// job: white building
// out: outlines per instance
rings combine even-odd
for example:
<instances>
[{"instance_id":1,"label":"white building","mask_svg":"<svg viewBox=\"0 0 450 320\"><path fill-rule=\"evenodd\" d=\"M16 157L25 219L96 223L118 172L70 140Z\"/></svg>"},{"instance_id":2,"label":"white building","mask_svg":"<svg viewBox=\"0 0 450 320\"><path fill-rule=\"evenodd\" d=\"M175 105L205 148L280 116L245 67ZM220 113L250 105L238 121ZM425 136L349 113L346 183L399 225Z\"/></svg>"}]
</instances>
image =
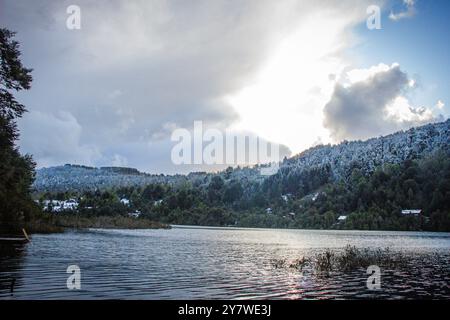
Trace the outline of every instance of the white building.
<instances>
[{"instance_id":1,"label":"white building","mask_svg":"<svg viewBox=\"0 0 450 320\"><path fill-rule=\"evenodd\" d=\"M78 207L79 203L74 199L71 199L63 201L62 205L65 210L76 210Z\"/></svg>"},{"instance_id":2,"label":"white building","mask_svg":"<svg viewBox=\"0 0 450 320\"><path fill-rule=\"evenodd\" d=\"M125 198L120 199L120 202L124 205L129 206L130 204L130 200Z\"/></svg>"},{"instance_id":3,"label":"white building","mask_svg":"<svg viewBox=\"0 0 450 320\"><path fill-rule=\"evenodd\" d=\"M135 212L128 213L129 218L130 217L137 218L141 215L141 211L137 210L133 211Z\"/></svg>"},{"instance_id":4,"label":"white building","mask_svg":"<svg viewBox=\"0 0 450 320\"><path fill-rule=\"evenodd\" d=\"M266 213L268 214L272 213L272 208L266 208Z\"/></svg>"},{"instance_id":5,"label":"white building","mask_svg":"<svg viewBox=\"0 0 450 320\"><path fill-rule=\"evenodd\" d=\"M314 194L311 199L313 200L311 201L316 201L317 197L319 196L319 192L318 192Z\"/></svg>"},{"instance_id":6,"label":"white building","mask_svg":"<svg viewBox=\"0 0 450 320\"><path fill-rule=\"evenodd\" d=\"M338 217L338 220L339 222L344 221L348 218L346 217L348 216L342 215Z\"/></svg>"},{"instance_id":7,"label":"white building","mask_svg":"<svg viewBox=\"0 0 450 320\"><path fill-rule=\"evenodd\" d=\"M414 216L421 214L422 210L420 209L405 209L401 211L402 215L416 215Z\"/></svg>"},{"instance_id":8,"label":"white building","mask_svg":"<svg viewBox=\"0 0 450 320\"><path fill-rule=\"evenodd\" d=\"M74 211L78 209L79 203L74 199L70 199L68 200L44 200L43 203L45 212L46 211L55 212L70 211Z\"/></svg>"}]
</instances>

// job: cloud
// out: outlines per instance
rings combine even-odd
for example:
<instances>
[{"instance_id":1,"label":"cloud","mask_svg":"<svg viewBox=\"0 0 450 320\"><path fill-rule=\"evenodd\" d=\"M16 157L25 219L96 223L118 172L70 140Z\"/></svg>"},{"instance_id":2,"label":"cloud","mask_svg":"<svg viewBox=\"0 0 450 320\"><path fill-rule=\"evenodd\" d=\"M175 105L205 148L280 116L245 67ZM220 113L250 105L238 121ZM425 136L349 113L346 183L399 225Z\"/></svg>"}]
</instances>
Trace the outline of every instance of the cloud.
<instances>
[{"instance_id":1,"label":"cloud","mask_svg":"<svg viewBox=\"0 0 450 320\"><path fill-rule=\"evenodd\" d=\"M191 129L195 120L201 120L204 124L223 131L238 121L242 115L229 101L228 97L251 83L284 40L298 34L292 41L300 44L313 41L307 52L310 57L322 56L324 60L333 60L332 53L342 41L333 41L336 30L343 32L365 18L365 10L355 10L355 6L363 8L365 4L355 0L338 3L334 1L315 2L290 0L277 2L271 0L251 1L198 1L187 3L180 1L104 1L76 1L81 10L81 30L66 29L67 8L72 2L47 0L30 2L6 0L2 4L0 18L6 27L18 31L17 38L21 43L24 65L34 68L32 89L18 96L31 112L20 123L23 129L20 144L22 150L33 154L39 166L69 162L102 165L126 163L142 170L157 170L156 163L162 171L176 170L167 163L172 145L169 138L172 129L178 127ZM311 35L309 21L327 40L323 42ZM284 142L261 131L253 133L272 141ZM306 46L300 46L305 59L299 67L311 65L306 58ZM58 132L59 138L43 127L47 125ZM64 136L64 125L73 130ZM330 70L322 70L327 82ZM66 143L58 140L69 139Z\"/></svg>"},{"instance_id":2,"label":"cloud","mask_svg":"<svg viewBox=\"0 0 450 320\"><path fill-rule=\"evenodd\" d=\"M27 113L20 123L21 135L27 139L21 139L20 146L21 150L25 150L39 160L40 166L46 166L59 165L66 162L75 163L80 163L90 165L94 164L101 156L99 150L94 146L81 143L80 139L82 132L82 128L75 118L70 112L64 111L60 111L55 115L36 111L32 115Z\"/></svg>"},{"instance_id":3,"label":"cloud","mask_svg":"<svg viewBox=\"0 0 450 320\"><path fill-rule=\"evenodd\" d=\"M112 166L116 166L123 167L127 165L128 163L128 162L127 158L124 157L119 154L114 154L112 161Z\"/></svg>"},{"instance_id":4,"label":"cloud","mask_svg":"<svg viewBox=\"0 0 450 320\"><path fill-rule=\"evenodd\" d=\"M387 134L397 130L404 129L439 119L433 115L431 108L411 106L410 101L404 96L411 88L411 80L406 73L401 70L398 64L387 65L380 64L367 69L349 70L335 86L333 94L324 109L324 126L328 129L333 140L337 142L346 139L365 139L375 136Z\"/></svg>"},{"instance_id":5,"label":"cloud","mask_svg":"<svg viewBox=\"0 0 450 320\"><path fill-rule=\"evenodd\" d=\"M160 140L166 138L171 135L171 134L174 130L178 128L178 127L175 123L171 122L167 122L163 124L160 130L155 132L151 134L151 140L155 141Z\"/></svg>"},{"instance_id":6,"label":"cloud","mask_svg":"<svg viewBox=\"0 0 450 320\"><path fill-rule=\"evenodd\" d=\"M307 4L304 11L298 16L298 21L287 36L278 45L273 47L273 52L252 82L234 94L230 95L230 102L235 108L240 116L237 124L238 128L250 129L265 136L269 140L282 142L289 146L293 152L299 152L315 144L318 136L324 143L328 142L328 132L323 127L323 107L329 99L333 91L336 76L352 63L348 59L347 51L355 42L353 27L367 20L366 7L374 2L358 1L314 2L309 0L309 4L318 3L310 9Z\"/></svg>"},{"instance_id":7,"label":"cloud","mask_svg":"<svg viewBox=\"0 0 450 320\"><path fill-rule=\"evenodd\" d=\"M95 145L101 155L95 158L71 157L67 152L59 154L59 149L40 151L38 146L47 144L44 135L31 136L26 132L39 132L38 121L23 121L24 131L20 143L23 150L34 154L39 166L58 161L68 162L90 160L99 165L110 165L117 160L114 155L119 148L126 149L133 145L133 157L125 156L130 167L141 163L138 158L148 157L147 149L153 140L169 142L170 127L192 127L194 121L200 120L219 129L225 129L239 117L224 97L237 89L257 71L274 41L296 21L296 15L290 13L291 8L297 6L294 2L281 5L266 0L236 5L227 1L201 1L189 4L175 1L78 1L81 11L81 30L68 30L65 23L68 1L58 2L46 0L40 2L2 1L1 19L8 28L18 31L17 37L21 44L25 66L34 67L32 91L21 94L20 98L30 111L29 116L55 118L60 110L67 110L82 130L78 131L78 145ZM159 148L159 152L165 152L169 148ZM148 164L143 170L154 168ZM142 148L140 156L136 148Z\"/></svg>"},{"instance_id":8,"label":"cloud","mask_svg":"<svg viewBox=\"0 0 450 320\"><path fill-rule=\"evenodd\" d=\"M389 16L390 20L397 21L401 19L413 17L416 13L415 2L415 0L403 0L403 6L406 7L404 10L397 13L394 13L392 10Z\"/></svg>"}]
</instances>

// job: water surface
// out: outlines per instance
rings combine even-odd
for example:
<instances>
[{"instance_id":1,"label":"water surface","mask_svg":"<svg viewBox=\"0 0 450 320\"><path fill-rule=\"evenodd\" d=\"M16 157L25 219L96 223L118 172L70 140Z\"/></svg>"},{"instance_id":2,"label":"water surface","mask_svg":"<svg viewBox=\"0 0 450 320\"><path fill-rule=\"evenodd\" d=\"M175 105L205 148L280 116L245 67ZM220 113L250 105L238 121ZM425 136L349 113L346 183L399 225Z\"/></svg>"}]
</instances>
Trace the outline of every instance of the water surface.
<instances>
[{"instance_id":1,"label":"water surface","mask_svg":"<svg viewBox=\"0 0 450 320\"><path fill-rule=\"evenodd\" d=\"M417 298L450 299L450 233L354 231L333 231L218 228L176 227L170 230L96 230L67 232L62 234L34 235L31 243L20 249L14 255L2 256L0 262L0 299L223 299L316 299L329 298L346 299L365 298L394 299ZM381 270L381 290L373 291L366 288L367 273L364 268L345 273L336 273L326 276L288 268L274 268L272 260L281 259L291 260L304 256L311 256L328 248L339 251L349 244L362 248L389 248L395 253L400 252L408 257L408 265L397 270ZM66 284L68 276L66 272L68 265L78 265L81 270L81 290L68 290ZM9 289L12 279L16 279L12 296Z\"/></svg>"}]
</instances>

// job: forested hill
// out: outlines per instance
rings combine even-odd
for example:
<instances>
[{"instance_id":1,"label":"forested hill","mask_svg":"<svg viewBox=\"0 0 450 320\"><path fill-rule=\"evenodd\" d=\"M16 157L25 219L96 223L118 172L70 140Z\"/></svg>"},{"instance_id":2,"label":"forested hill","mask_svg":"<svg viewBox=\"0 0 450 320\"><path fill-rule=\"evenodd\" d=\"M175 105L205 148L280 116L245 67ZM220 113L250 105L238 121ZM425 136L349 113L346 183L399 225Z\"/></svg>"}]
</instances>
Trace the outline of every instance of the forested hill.
<instances>
[{"instance_id":1,"label":"forested hill","mask_svg":"<svg viewBox=\"0 0 450 320\"><path fill-rule=\"evenodd\" d=\"M278 178L282 177L285 191L289 191L289 184L300 184L304 183L302 176L305 171L318 170L326 170L333 180L347 179L354 168L359 168L365 173L371 173L379 166L388 163L393 164L400 163L408 159L416 159L428 155L437 150L450 151L450 119L445 122L430 124L382 137L370 139L366 141L345 141L337 145L322 145L311 148L289 159L285 159L281 165ZM67 164L69 165L38 169L35 182L33 186L37 192L81 191L85 190L106 189L114 187L143 186L153 183L164 183L175 185L189 181L193 182L205 179L209 181L213 174L195 173L188 175L153 175L140 172L134 168L112 167L104 167L98 168ZM259 175L259 170L255 168L239 168L232 170L228 170L218 174L229 179L233 179L262 182L264 178ZM272 181L275 177L267 177Z\"/></svg>"},{"instance_id":2,"label":"forested hill","mask_svg":"<svg viewBox=\"0 0 450 320\"><path fill-rule=\"evenodd\" d=\"M344 178L350 172L352 167L357 166L367 173L373 172L375 168L386 163L400 163L408 159L413 159L420 158L437 150L450 150L450 118L447 121L433 124L429 124L419 127L413 128L407 131L402 131L382 137L370 139L366 141L345 141L335 146L323 145L309 149L300 154L289 159L282 164L284 168L300 170L317 166L329 165L334 178Z\"/></svg>"},{"instance_id":3,"label":"forested hill","mask_svg":"<svg viewBox=\"0 0 450 320\"><path fill-rule=\"evenodd\" d=\"M38 170L35 184L40 200L77 198L79 202L78 212L89 216L124 215L135 209L151 220L172 224L261 227L376 229L450 231L450 120L441 123L431 124L383 137L362 141L346 142L333 146L317 146L289 159L283 161L277 173L271 176L260 176L258 168L230 168L219 173L196 173L170 176L145 174L129 168L97 168L69 165ZM404 208L421 210L420 215L403 215ZM130 201L121 202L124 198Z\"/></svg>"},{"instance_id":4,"label":"forested hill","mask_svg":"<svg viewBox=\"0 0 450 320\"><path fill-rule=\"evenodd\" d=\"M100 167L100 168L81 165L67 164L66 165L46 168L36 170L36 179L33 186L36 192L55 192L78 191L94 190L98 189L102 190L117 187L142 186L153 183L180 183L189 179L189 176L179 175L167 176L162 174L158 175L143 173L134 168L120 167Z\"/></svg>"}]
</instances>

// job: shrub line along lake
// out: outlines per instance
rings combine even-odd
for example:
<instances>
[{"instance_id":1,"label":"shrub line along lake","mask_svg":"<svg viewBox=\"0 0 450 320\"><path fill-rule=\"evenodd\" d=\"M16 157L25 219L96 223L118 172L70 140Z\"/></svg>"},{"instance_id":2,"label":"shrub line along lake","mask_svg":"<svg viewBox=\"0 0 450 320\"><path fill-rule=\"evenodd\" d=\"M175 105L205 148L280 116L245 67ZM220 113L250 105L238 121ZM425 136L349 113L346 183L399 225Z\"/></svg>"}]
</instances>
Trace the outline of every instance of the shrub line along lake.
<instances>
[{"instance_id":1,"label":"shrub line along lake","mask_svg":"<svg viewBox=\"0 0 450 320\"><path fill-rule=\"evenodd\" d=\"M169 230L158 229L142 230L93 229L81 231L68 231L60 234L34 235L30 243L2 253L0 263L0 299L238 299L321 299L325 298L350 299L396 299L419 298L450 299L450 233L416 232L317 230L227 228L180 226L174 226ZM366 283L369 276L366 267L358 266L351 270L335 270L326 273L318 272L310 265L303 268L288 267L301 258L311 259L327 250L338 253L349 245L369 251L389 248L389 254L402 256L406 262L400 266L381 267L381 289L369 290ZM70 265L79 266L81 273L81 290L71 290L67 289L67 279L71 276L66 271ZM285 261L287 266L280 267L275 261ZM11 284L14 280L14 287L11 295Z\"/></svg>"}]
</instances>

